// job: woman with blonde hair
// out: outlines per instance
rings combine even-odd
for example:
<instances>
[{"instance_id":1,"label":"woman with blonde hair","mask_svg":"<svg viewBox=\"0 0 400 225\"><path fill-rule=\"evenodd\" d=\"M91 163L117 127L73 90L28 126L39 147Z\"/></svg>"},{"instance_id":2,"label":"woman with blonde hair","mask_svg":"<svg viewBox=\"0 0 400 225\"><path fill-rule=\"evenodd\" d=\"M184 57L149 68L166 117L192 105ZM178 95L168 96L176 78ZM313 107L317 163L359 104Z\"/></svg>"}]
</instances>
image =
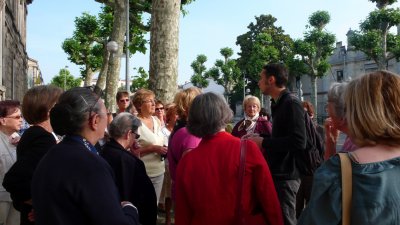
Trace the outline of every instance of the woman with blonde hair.
<instances>
[{"instance_id":1,"label":"woman with blonde hair","mask_svg":"<svg viewBox=\"0 0 400 225\"><path fill-rule=\"evenodd\" d=\"M160 121L157 117L153 116L155 112L155 94L150 90L144 89L140 89L133 95L132 102L138 112L137 116L143 124L138 129L138 133L140 137L138 141L141 147L139 149L139 156L145 165L146 171L152 182L157 196L157 205L159 200L164 177L165 167L163 156L167 153L167 149L164 145L164 136L161 130L162 126Z\"/></svg>"},{"instance_id":2,"label":"woman with blonde hair","mask_svg":"<svg viewBox=\"0 0 400 225\"><path fill-rule=\"evenodd\" d=\"M176 169L178 164L180 160L184 154L197 146L201 139L189 133L186 128L189 112L190 107L194 98L200 94L201 94L201 90L196 87L191 87L176 94L174 101L177 111L179 118L175 127L170 136L170 140L168 146L169 150L167 155L168 159L171 179L171 190L172 200L176 199L175 198L175 187Z\"/></svg>"},{"instance_id":3,"label":"woman with blonde hair","mask_svg":"<svg viewBox=\"0 0 400 225\"><path fill-rule=\"evenodd\" d=\"M400 224L400 210L399 206L400 198L400 181L396 178L400 172L400 79L399 75L386 71L377 71L360 77L350 82L345 92L345 112L349 134L352 139L359 148L352 152L345 153L351 161L352 175L352 195L350 209L350 224L378 224L383 225ZM333 225L341 224L342 219L342 204L341 164L338 156L333 156L324 163L315 173L313 187L310 202L301 216L298 225L312 225L316 224Z\"/></svg>"}]
</instances>

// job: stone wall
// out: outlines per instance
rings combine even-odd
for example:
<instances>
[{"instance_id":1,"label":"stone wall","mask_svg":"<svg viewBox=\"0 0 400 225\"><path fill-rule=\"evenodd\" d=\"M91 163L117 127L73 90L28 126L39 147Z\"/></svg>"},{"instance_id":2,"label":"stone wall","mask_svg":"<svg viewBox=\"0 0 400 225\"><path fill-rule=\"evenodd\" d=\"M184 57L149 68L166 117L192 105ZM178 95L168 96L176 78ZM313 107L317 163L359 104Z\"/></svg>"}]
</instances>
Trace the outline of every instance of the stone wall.
<instances>
[{"instance_id":1,"label":"stone wall","mask_svg":"<svg viewBox=\"0 0 400 225\"><path fill-rule=\"evenodd\" d=\"M2 12L2 44L1 48L2 56L2 86L5 87L5 92L4 99L13 99L22 101L24 93L27 91L27 58L25 34L26 30L26 5L25 1L6 0Z\"/></svg>"}]
</instances>

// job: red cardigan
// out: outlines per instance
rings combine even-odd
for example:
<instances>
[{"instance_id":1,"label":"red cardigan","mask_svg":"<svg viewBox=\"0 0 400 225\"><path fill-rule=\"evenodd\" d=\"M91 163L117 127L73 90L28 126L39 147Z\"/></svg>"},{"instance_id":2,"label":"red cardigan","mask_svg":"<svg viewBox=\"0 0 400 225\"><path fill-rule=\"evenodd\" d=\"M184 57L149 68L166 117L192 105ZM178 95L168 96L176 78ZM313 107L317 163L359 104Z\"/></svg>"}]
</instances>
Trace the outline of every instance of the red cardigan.
<instances>
[{"instance_id":1,"label":"red cardigan","mask_svg":"<svg viewBox=\"0 0 400 225\"><path fill-rule=\"evenodd\" d=\"M233 136L225 132L220 132L209 138L203 138L198 147L194 149L183 157L178 166L176 178L176 212L175 219L176 225L195 225L199 224L216 225L228 225L235 224L234 214L237 200L238 171L240 154L240 139ZM247 225L258 224L283 225L282 213L271 175L267 164L259 149L254 142L248 140L247 144L246 167L242 202Z\"/></svg>"}]
</instances>

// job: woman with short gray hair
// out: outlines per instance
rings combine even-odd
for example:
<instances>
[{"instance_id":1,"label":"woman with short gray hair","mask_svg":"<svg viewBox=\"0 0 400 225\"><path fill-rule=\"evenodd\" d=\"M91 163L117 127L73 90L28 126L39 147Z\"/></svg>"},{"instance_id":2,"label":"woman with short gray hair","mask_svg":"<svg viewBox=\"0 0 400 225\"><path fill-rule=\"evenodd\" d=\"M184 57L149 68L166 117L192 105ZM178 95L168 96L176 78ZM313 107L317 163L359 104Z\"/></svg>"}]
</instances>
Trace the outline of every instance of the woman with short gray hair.
<instances>
[{"instance_id":1,"label":"woman with short gray hair","mask_svg":"<svg viewBox=\"0 0 400 225\"><path fill-rule=\"evenodd\" d=\"M124 112L119 114L114 118L109 127L110 140L104 145L100 155L109 163L113 170L115 175L116 184L119 190L120 198L131 202L137 207L139 214L139 220L142 225L156 225L157 215L157 207L155 190L149 177L147 176L144 164L141 160L129 152L129 148L134 145L139 137L137 133L138 129L141 125L141 121L136 117L129 113Z\"/></svg>"},{"instance_id":2,"label":"woman with short gray hair","mask_svg":"<svg viewBox=\"0 0 400 225\"><path fill-rule=\"evenodd\" d=\"M246 148L246 159L244 165L245 173L242 185L238 184L239 176L239 161L241 150L241 142L239 138L233 136L225 131L225 127L233 117L233 113L222 96L210 92L196 96L189 111L189 117L187 127L190 133L198 137L202 137L200 144L182 158L178 166L176 180L176 202L175 225L204 224L218 224L222 225L235 224L240 218L234 214L238 201L242 202L241 212L248 225L259 224L282 225L283 221L282 213L271 175L267 164L259 149L255 143L249 140L244 141L242 146ZM243 188L242 199L238 200L238 185Z\"/></svg>"},{"instance_id":3,"label":"woman with short gray hair","mask_svg":"<svg viewBox=\"0 0 400 225\"><path fill-rule=\"evenodd\" d=\"M345 110L344 93L348 84L346 81L341 83L333 83L330 88L328 92L328 99L327 110L329 117L325 121L325 154L324 156L325 160L329 159L331 156L336 154L336 146L338 138L340 131L347 135L348 133L348 129L346 120L345 115ZM353 144L348 135L346 138L341 150L342 151L347 152L355 150L357 146Z\"/></svg>"}]
</instances>

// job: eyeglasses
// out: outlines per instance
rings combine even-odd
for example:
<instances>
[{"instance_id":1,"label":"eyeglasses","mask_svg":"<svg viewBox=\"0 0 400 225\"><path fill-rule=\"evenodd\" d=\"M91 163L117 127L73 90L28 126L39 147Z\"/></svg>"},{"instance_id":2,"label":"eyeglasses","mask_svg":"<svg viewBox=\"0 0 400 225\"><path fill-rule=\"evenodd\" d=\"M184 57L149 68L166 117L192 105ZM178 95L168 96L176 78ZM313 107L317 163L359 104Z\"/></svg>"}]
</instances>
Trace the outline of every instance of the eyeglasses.
<instances>
[{"instance_id":1,"label":"eyeglasses","mask_svg":"<svg viewBox=\"0 0 400 225\"><path fill-rule=\"evenodd\" d=\"M133 136L134 134L134 139L136 139L136 140L140 138L140 135L132 131Z\"/></svg>"},{"instance_id":2,"label":"eyeglasses","mask_svg":"<svg viewBox=\"0 0 400 225\"><path fill-rule=\"evenodd\" d=\"M18 116L7 116L3 118L9 118L18 120L22 118L22 116L20 115L16 115Z\"/></svg>"},{"instance_id":3,"label":"eyeglasses","mask_svg":"<svg viewBox=\"0 0 400 225\"><path fill-rule=\"evenodd\" d=\"M123 102L129 102L129 99L121 99L118 101L122 103Z\"/></svg>"},{"instance_id":4,"label":"eyeglasses","mask_svg":"<svg viewBox=\"0 0 400 225\"><path fill-rule=\"evenodd\" d=\"M151 99L146 100L142 101L142 103L153 103L154 105L155 101L156 100Z\"/></svg>"},{"instance_id":5,"label":"eyeglasses","mask_svg":"<svg viewBox=\"0 0 400 225\"><path fill-rule=\"evenodd\" d=\"M156 111L160 111L165 109L162 107L158 108L155 108Z\"/></svg>"}]
</instances>

